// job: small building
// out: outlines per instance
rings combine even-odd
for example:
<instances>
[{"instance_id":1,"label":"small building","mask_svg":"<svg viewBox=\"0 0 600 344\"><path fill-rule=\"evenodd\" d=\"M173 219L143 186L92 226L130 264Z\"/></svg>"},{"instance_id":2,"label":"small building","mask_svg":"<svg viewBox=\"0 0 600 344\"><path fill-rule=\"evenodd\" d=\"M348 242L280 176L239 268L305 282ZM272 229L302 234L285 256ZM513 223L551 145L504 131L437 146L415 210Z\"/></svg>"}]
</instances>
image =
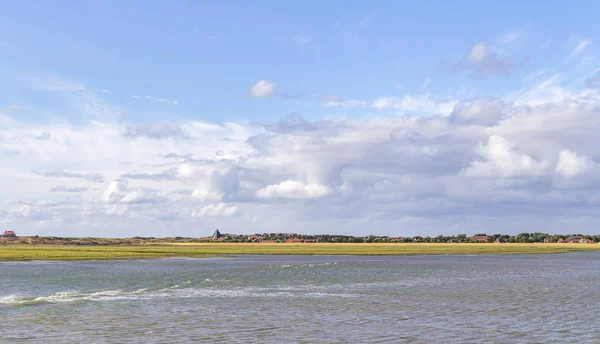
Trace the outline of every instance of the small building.
<instances>
[{"instance_id":1,"label":"small building","mask_svg":"<svg viewBox=\"0 0 600 344\"><path fill-rule=\"evenodd\" d=\"M557 242L558 243L565 243L564 237L563 239L562 237L558 239Z\"/></svg>"},{"instance_id":2,"label":"small building","mask_svg":"<svg viewBox=\"0 0 600 344\"><path fill-rule=\"evenodd\" d=\"M502 237L498 237L494 242L495 243L504 243L505 241Z\"/></svg>"},{"instance_id":3,"label":"small building","mask_svg":"<svg viewBox=\"0 0 600 344\"><path fill-rule=\"evenodd\" d=\"M552 242L552 237L546 237L543 242L546 243L552 243L553 241Z\"/></svg>"},{"instance_id":4,"label":"small building","mask_svg":"<svg viewBox=\"0 0 600 344\"><path fill-rule=\"evenodd\" d=\"M584 239L582 236L576 235L574 236L570 236L567 240L568 243L582 243Z\"/></svg>"},{"instance_id":5,"label":"small building","mask_svg":"<svg viewBox=\"0 0 600 344\"><path fill-rule=\"evenodd\" d=\"M5 231L0 237L5 238L17 238L17 236L15 232L13 231Z\"/></svg>"},{"instance_id":6,"label":"small building","mask_svg":"<svg viewBox=\"0 0 600 344\"><path fill-rule=\"evenodd\" d=\"M318 239L304 239L303 242L306 243L314 243L318 242Z\"/></svg>"},{"instance_id":7,"label":"small building","mask_svg":"<svg viewBox=\"0 0 600 344\"><path fill-rule=\"evenodd\" d=\"M488 241L489 240L487 236L483 235L476 235L472 237L472 240L475 241L480 242L487 243Z\"/></svg>"},{"instance_id":8,"label":"small building","mask_svg":"<svg viewBox=\"0 0 600 344\"><path fill-rule=\"evenodd\" d=\"M303 243L304 241L302 239L292 238L288 238L286 241L286 243Z\"/></svg>"}]
</instances>

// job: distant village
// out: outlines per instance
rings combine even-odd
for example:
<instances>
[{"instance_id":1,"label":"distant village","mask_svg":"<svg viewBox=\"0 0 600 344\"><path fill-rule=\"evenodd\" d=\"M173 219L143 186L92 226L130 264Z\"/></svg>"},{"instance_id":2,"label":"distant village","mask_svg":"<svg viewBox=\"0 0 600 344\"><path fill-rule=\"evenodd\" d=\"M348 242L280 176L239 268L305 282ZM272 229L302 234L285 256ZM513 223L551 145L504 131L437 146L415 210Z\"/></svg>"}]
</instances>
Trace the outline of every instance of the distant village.
<instances>
[{"instance_id":1,"label":"distant village","mask_svg":"<svg viewBox=\"0 0 600 344\"><path fill-rule=\"evenodd\" d=\"M43 237L35 236L17 236L16 232L12 230L4 231L0 238L0 243L7 244L58 244L87 245L131 245L173 243L179 242L184 243L216 242L243 243L289 243L293 244L316 243L494 243L498 244L507 243L576 243L591 244L600 243L600 235L585 235L579 234L559 235L550 235L546 233L521 233L516 235L488 234L478 234L471 236L464 234L449 236L438 235L434 237L424 236L402 237L369 235L365 236L332 235L328 234L314 235L307 235L296 233L270 233L238 234L222 233L217 228L212 236L195 238L191 237L168 237L164 238L146 237L120 238L75 238L47 236Z\"/></svg>"},{"instance_id":2,"label":"distant village","mask_svg":"<svg viewBox=\"0 0 600 344\"><path fill-rule=\"evenodd\" d=\"M600 242L600 235L593 236L589 235L550 235L546 233L522 233L514 236L498 234L491 235L483 234L478 234L471 236L464 234L452 236L421 237L423 236L405 237L379 236L372 235L363 237L340 235L305 235L294 233L257 233L249 235L237 234L222 234L217 228L210 239L213 241L236 242L268 242L291 243L317 243L321 242L336 243L442 243L582 243L591 244Z\"/></svg>"}]
</instances>

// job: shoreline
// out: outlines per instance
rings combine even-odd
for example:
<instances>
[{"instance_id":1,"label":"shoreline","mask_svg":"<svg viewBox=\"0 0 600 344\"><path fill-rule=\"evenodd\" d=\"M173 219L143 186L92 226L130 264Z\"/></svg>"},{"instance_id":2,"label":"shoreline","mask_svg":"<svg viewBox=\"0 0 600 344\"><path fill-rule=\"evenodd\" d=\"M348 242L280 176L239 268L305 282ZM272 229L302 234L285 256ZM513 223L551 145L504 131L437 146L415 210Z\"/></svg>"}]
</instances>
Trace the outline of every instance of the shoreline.
<instances>
[{"instance_id":1,"label":"shoreline","mask_svg":"<svg viewBox=\"0 0 600 344\"><path fill-rule=\"evenodd\" d=\"M503 244L445 243L329 243L278 244L232 243L168 244L155 245L119 246L83 245L79 246L63 245L0 245L0 262L37 261L77 261L168 258L205 258L224 257L232 255L328 255L379 256L460 255L555 254L588 251L600 251L600 245L594 244L527 244L507 243Z\"/></svg>"}]
</instances>

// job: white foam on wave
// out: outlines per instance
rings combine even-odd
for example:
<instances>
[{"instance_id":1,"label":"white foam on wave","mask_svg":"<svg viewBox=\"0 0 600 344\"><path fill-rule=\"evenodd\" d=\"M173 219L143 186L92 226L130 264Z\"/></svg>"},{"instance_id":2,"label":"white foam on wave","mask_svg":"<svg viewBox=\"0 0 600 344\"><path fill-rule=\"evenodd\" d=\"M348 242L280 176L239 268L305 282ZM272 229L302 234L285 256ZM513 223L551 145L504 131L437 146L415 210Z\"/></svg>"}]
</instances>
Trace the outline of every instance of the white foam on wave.
<instances>
[{"instance_id":1,"label":"white foam on wave","mask_svg":"<svg viewBox=\"0 0 600 344\"><path fill-rule=\"evenodd\" d=\"M178 285L154 291L144 288L131 291L126 291L121 289L87 292L65 291L39 297L11 295L0 297L0 304L24 305L44 303L59 303L83 301L90 301L94 302L126 300L134 301L139 300L147 300L165 298L296 298L345 297L358 297L353 294L336 292L335 290L327 291L328 287L312 286L302 286L244 287L224 289L220 288L197 288L189 287L183 288Z\"/></svg>"},{"instance_id":2,"label":"white foam on wave","mask_svg":"<svg viewBox=\"0 0 600 344\"><path fill-rule=\"evenodd\" d=\"M70 302L75 301L80 298L80 294L77 292L69 291L65 291L67 292L60 292L47 296L41 296L34 299L32 300L35 301L39 301L55 303L62 302Z\"/></svg>"},{"instance_id":3,"label":"white foam on wave","mask_svg":"<svg viewBox=\"0 0 600 344\"><path fill-rule=\"evenodd\" d=\"M6 295L8 296L0 297L0 304L12 304L19 301L22 298L16 295Z\"/></svg>"}]
</instances>

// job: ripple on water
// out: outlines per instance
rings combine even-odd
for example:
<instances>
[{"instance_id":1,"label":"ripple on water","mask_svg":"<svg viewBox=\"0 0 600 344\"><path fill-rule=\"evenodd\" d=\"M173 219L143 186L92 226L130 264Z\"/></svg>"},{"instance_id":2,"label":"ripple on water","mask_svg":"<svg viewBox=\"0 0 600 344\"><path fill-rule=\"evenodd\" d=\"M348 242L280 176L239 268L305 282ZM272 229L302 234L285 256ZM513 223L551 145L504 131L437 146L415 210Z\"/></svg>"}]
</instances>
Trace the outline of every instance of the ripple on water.
<instances>
[{"instance_id":1,"label":"ripple on water","mask_svg":"<svg viewBox=\"0 0 600 344\"><path fill-rule=\"evenodd\" d=\"M63 264L0 265L0 313L10 319L12 325L0 331L0 342L123 342L138 343L171 342L285 343L289 342L368 343L382 342L444 343L487 342L492 343L529 342L557 343L600 342L596 328L600 305L597 294L600 271L600 255L555 255L532 258L524 257L442 257L267 257L243 257L218 260L173 260L106 262ZM570 266L585 266L586 272L577 271Z\"/></svg>"}]
</instances>

